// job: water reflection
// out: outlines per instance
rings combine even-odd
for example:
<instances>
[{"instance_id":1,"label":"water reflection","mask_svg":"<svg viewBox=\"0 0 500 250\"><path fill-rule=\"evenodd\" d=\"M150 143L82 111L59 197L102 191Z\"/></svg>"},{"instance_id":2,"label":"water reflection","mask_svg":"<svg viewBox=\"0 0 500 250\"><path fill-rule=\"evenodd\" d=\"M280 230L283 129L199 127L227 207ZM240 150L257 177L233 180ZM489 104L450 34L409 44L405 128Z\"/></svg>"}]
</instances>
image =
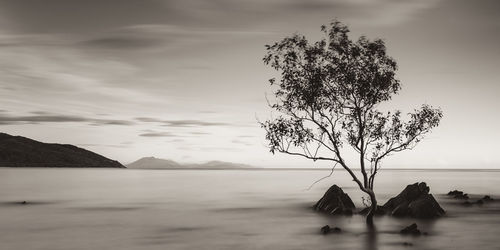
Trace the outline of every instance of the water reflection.
<instances>
[{"instance_id":1,"label":"water reflection","mask_svg":"<svg viewBox=\"0 0 500 250\"><path fill-rule=\"evenodd\" d=\"M365 244L364 249L369 250L378 250L378 233L377 228L374 224L373 226L367 226L367 230Z\"/></svg>"}]
</instances>

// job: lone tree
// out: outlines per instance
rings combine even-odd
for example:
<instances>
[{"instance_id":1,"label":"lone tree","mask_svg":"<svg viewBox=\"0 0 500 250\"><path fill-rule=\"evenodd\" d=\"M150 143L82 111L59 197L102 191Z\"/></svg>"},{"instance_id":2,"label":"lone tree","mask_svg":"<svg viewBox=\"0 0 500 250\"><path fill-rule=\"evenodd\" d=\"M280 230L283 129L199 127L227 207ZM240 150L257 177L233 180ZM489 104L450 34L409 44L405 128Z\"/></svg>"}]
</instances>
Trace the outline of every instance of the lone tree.
<instances>
[{"instance_id":1,"label":"lone tree","mask_svg":"<svg viewBox=\"0 0 500 250\"><path fill-rule=\"evenodd\" d=\"M272 153L278 152L307 158L315 161L319 160L332 162L335 167L338 163L348 172L360 189L370 197L371 205L366 220L368 225L373 225L373 217L377 204L374 188L375 178L384 159L393 153L414 148L432 128L438 126L443 115L441 110L425 105L411 113L407 121L402 120L401 111L383 112L377 109L380 103L390 100L401 88L400 82L395 77L397 66L396 61L386 54L386 47L382 39L370 40L364 36L352 41L348 36L349 28L335 19L327 26L321 26L324 38L312 44L302 35L295 34L271 45L266 45L267 53L263 59L264 63L278 71L281 77L269 79L271 86L276 86L275 101L268 105L280 113L279 117L260 123L266 131L266 138ZM352 163L348 163L345 158L345 147L353 149L359 159Z\"/></svg>"}]
</instances>

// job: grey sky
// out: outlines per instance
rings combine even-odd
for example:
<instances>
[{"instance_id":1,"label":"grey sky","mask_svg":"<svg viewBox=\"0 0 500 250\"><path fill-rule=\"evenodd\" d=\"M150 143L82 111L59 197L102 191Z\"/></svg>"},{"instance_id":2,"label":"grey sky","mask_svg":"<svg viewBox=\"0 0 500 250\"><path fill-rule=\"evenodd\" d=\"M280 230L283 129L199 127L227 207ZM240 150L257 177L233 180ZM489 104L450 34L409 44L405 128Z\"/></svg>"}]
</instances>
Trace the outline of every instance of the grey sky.
<instances>
[{"instance_id":1,"label":"grey sky","mask_svg":"<svg viewBox=\"0 0 500 250\"><path fill-rule=\"evenodd\" d=\"M265 147L264 135L255 120L270 117L271 111L266 107L265 93L272 93L266 81L276 74L263 65L264 46L295 32L303 33L313 39L320 35L319 27L335 17L348 24L354 37L364 34L371 38L380 37L386 40L389 52L398 62L403 91L387 107L408 110L424 102L441 108L446 112L442 125L414 150L398 155L387 161L387 166L472 167L498 167L500 162L496 157L496 144L500 139L500 118L498 114L500 86L500 2L493 0L416 0L412 1L376 0L232 0L140 0L0 0L0 131L45 141L75 144L127 163L143 156L153 156L182 161L226 160L262 166L312 166L309 162L283 156L272 156Z\"/></svg>"}]
</instances>

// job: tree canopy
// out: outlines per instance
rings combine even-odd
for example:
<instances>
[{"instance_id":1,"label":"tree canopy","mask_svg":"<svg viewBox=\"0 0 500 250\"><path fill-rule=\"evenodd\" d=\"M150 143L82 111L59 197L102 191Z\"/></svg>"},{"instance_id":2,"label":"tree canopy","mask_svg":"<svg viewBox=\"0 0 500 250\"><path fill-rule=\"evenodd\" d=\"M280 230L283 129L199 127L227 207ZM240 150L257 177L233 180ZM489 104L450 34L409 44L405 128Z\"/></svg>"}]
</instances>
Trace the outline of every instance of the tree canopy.
<instances>
[{"instance_id":1,"label":"tree canopy","mask_svg":"<svg viewBox=\"0 0 500 250\"><path fill-rule=\"evenodd\" d=\"M408 114L408 120L403 120L401 111L383 112L378 109L379 104L390 100L401 88L400 81L396 78L397 62L387 54L384 41L380 39L371 40L363 36L355 40L350 40L348 27L335 19L329 25L320 27L324 37L317 42L309 42L304 35L295 34L271 45L266 45L267 53L263 59L264 63L279 72L279 77L270 79L270 84L276 87L274 92L275 100L269 106L280 113L279 117L260 123L266 131L266 137L271 153L278 152L300 156L313 160L324 160L339 164L348 171L360 188L371 195L374 185L374 178L381 166L381 160L394 153L413 148L433 128L438 126L443 115L441 110L426 104ZM359 154L359 163L346 162L342 149L346 146L350 147ZM355 167L361 170L357 175L353 170Z\"/></svg>"}]
</instances>

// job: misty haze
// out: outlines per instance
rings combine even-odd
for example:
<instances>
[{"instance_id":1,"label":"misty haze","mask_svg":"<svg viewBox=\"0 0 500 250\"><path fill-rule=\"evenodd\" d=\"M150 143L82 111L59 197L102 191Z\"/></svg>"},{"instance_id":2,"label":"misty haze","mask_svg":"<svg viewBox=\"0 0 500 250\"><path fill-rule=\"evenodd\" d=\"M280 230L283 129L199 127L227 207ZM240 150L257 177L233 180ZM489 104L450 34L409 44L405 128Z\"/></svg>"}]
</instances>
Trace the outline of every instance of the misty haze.
<instances>
[{"instance_id":1,"label":"misty haze","mask_svg":"<svg viewBox=\"0 0 500 250\"><path fill-rule=\"evenodd\" d=\"M149 0L0 0L0 249L62 249L477 249L498 249L500 228L500 163L498 159L500 88L500 2L489 0L364 1L332 0L213 1Z\"/></svg>"}]
</instances>

